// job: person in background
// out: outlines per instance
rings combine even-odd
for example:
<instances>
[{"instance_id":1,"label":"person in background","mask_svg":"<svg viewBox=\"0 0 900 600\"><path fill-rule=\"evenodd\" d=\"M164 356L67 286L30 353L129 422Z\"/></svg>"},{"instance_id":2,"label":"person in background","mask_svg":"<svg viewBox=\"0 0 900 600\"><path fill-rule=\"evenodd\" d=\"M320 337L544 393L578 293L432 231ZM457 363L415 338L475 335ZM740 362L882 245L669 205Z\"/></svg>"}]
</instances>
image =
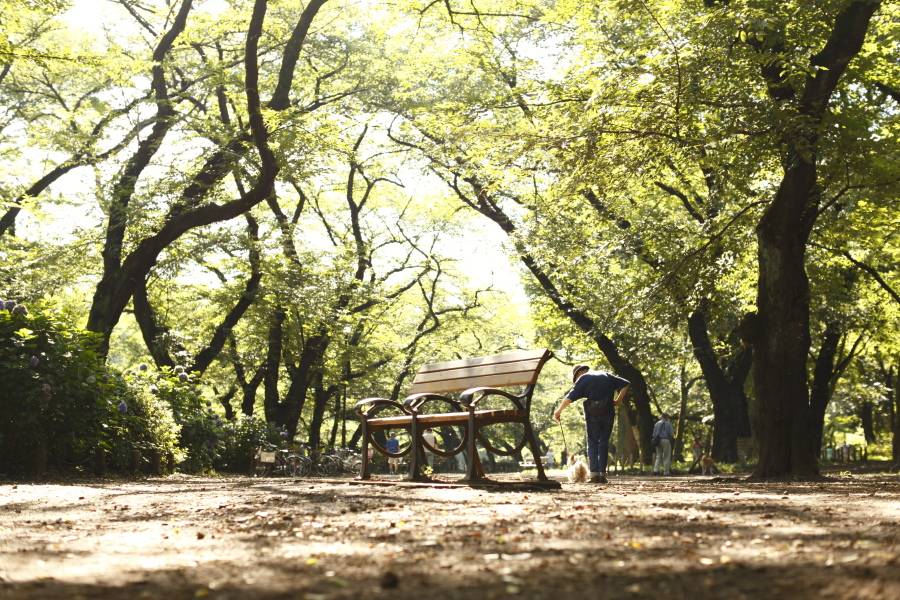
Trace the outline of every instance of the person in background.
<instances>
[{"instance_id":1,"label":"person in background","mask_svg":"<svg viewBox=\"0 0 900 600\"><path fill-rule=\"evenodd\" d=\"M399 440L397 440L394 433L391 433L386 443L385 448L388 452L395 453L399 453ZM388 457L389 470L390 474L397 474L399 466L400 458L393 456Z\"/></svg>"},{"instance_id":2,"label":"person in background","mask_svg":"<svg viewBox=\"0 0 900 600\"><path fill-rule=\"evenodd\" d=\"M691 447L694 460L695 463L698 462L700 457L703 453L704 445L700 434L695 434Z\"/></svg>"},{"instance_id":3,"label":"person in background","mask_svg":"<svg viewBox=\"0 0 900 600\"><path fill-rule=\"evenodd\" d=\"M548 449L546 456L546 469L554 469L554 454L551 448Z\"/></svg>"},{"instance_id":4,"label":"person in background","mask_svg":"<svg viewBox=\"0 0 900 600\"><path fill-rule=\"evenodd\" d=\"M654 438L659 437L659 443L656 450L656 457L653 469L653 474L658 476L661 465L664 470L664 475L669 476L672 454L672 446L675 436L674 426L669 421L669 414L663 413L660 419L654 426L653 435Z\"/></svg>"},{"instance_id":5,"label":"person in background","mask_svg":"<svg viewBox=\"0 0 900 600\"><path fill-rule=\"evenodd\" d=\"M432 429L427 429L422 436L427 445L425 448L425 456L429 468L433 469L434 460L435 454L428 450L428 446L437 449L437 441L434 433Z\"/></svg>"}]
</instances>

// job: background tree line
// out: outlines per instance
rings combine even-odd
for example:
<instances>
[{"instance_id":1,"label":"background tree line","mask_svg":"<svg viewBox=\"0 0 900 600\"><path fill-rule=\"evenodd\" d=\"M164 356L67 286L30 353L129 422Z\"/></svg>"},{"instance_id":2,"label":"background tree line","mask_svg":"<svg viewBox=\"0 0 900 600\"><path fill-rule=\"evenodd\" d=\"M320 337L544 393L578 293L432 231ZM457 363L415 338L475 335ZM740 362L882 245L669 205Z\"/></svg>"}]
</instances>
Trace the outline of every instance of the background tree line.
<instances>
[{"instance_id":1,"label":"background tree line","mask_svg":"<svg viewBox=\"0 0 900 600\"><path fill-rule=\"evenodd\" d=\"M98 353L111 367L126 368L145 361L199 375L225 419L254 414L314 443L353 441L355 399L400 394L421 363L537 345L551 347L560 359L547 379L547 404L565 392L565 364L600 361L633 383L627 410L648 459L650 430L661 409L693 417L715 415L714 458L734 462L739 438L754 436L760 453L756 476L813 475L827 425L843 414L872 440L898 431L897 268L897 71L898 15L894 2L830 0L812 12L804 2L692 1L570 3L562 1L347 3L336 0L302 2L97 2L115 28L82 32L63 18L68 4L5 2L0 81L3 166L0 291L23 304L42 298L63 298L86 329L98 335ZM522 274L528 312L459 259L485 238L503 246Z\"/></svg>"}]
</instances>

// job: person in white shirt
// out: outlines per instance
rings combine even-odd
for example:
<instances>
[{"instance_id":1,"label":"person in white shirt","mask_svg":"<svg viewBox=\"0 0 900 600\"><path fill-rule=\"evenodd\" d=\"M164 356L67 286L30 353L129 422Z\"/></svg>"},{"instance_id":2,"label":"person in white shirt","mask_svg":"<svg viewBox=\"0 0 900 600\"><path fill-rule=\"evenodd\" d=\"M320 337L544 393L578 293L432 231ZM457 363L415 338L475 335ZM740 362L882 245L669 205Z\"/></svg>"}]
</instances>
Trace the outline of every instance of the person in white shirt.
<instances>
[{"instance_id":1,"label":"person in white shirt","mask_svg":"<svg viewBox=\"0 0 900 600\"><path fill-rule=\"evenodd\" d=\"M434 460L435 454L428 450L429 446L437 449L437 441L432 429L427 429L422 436L427 445L425 448L425 455L429 468L433 469Z\"/></svg>"}]
</instances>

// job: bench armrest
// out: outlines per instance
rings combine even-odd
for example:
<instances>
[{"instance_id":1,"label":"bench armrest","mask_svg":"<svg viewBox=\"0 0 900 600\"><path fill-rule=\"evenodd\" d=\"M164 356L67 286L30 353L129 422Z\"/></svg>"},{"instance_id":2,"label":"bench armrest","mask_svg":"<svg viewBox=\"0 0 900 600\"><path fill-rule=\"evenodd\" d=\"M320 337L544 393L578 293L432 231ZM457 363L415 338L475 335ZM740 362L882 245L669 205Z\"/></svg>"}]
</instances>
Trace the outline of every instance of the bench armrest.
<instances>
[{"instance_id":1,"label":"bench armrest","mask_svg":"<svg viewBox=\"0 0 900 600\"><path fill-rule=\"evenodd\" d=\"M355 405L354 410L361 418L368 418L370 413L377 410L381 407L390 406L397 409L403 413L409 414L409 411L405 409L404 405L396 401L383 398L368 398L360 401Z\"/></svg>"},{"instance_id":2,"label":"bench armrest","mask_svg":"<svg viewBox=\"0 0 900 600\"><path fill-rule=\"evenodd\" d=\"M466 408L471 411L475 410L478 403L486 397L496 395L502 396L510 400L515 405L518 410L526 410L521 401L521 397L501 389L488 387L478 387L465 390L460 397L460 403Z\"/></svg>"},{"instance_id":3,"label":"bench armrest","mask_svg":"<svg viewBox=\"0 0 900 600\"><path fill-rule=\"evenodd\" d=\"M418 413L419 409L426 401L437 400L445 402L449 404L458 412L462 412L464 410L461 403L442 395L434 393L419 393L408 396L403 403L404 410L409 413Z\"/></svg>"}]
</instances>

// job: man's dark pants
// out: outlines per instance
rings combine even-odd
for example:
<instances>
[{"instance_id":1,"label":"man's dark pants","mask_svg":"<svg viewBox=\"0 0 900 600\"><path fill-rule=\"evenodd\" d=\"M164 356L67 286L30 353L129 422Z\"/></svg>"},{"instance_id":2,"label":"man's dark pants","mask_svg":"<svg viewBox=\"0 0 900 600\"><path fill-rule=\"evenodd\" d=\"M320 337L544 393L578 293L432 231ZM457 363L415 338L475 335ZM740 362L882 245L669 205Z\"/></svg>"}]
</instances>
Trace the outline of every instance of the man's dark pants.
<instances>
[{"instance_id":1,"label":"man's dark pants","mask_svg":"<svg viewBox=\"0 0 900 600\"><path fill-rule=\"evenodd\" d=\"M609 443L615 419L615 413L611 411L608 415L598 417L592 415L584 408L587 438L587 451L591 473L606 473L609 453Z\"/></svg>"}]
</instances>

